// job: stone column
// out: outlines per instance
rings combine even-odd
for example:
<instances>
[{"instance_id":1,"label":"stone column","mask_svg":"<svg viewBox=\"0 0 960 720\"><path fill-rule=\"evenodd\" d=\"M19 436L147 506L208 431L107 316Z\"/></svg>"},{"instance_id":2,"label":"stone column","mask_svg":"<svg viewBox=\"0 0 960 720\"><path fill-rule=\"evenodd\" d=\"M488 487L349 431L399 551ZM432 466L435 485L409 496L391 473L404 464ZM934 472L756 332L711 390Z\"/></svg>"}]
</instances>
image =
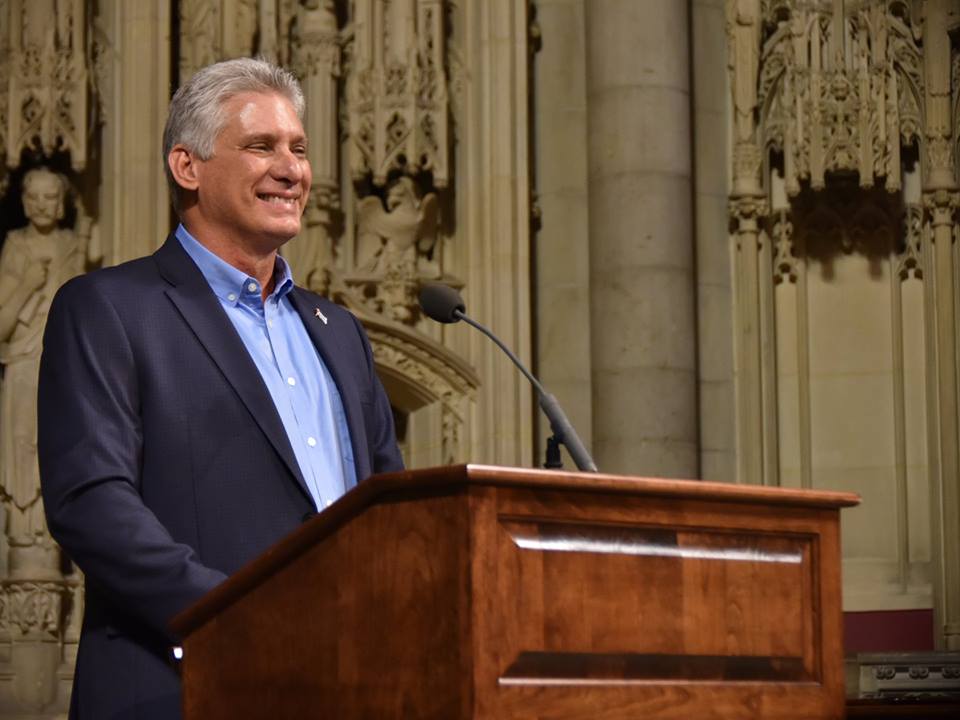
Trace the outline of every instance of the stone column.
<instances>
[{"instance_id":1,"label":"stone column","mask_svg":"<svg viewBox=\"0 0 960 720\"><path fill-rule=\"evenodd\" d=\"M101 24L105 35L104 61L100 74L105 119L102 135L101 234L104 239L105 266L153 253L171 229L172 215L164 173L161 140L170 94L170 3L158 0L130 3L123 0L110 0L100 5Z\"/></svg>"},{"instance_id":2,"label":"stone column","mask_svg":"<svg viewBox=\"0 0 960 720\"><path fill-rule=\"evenodd\" d=\"M765 358L769 358L770 346L763 336L762 295L765 278L761 226L769 206L760 179L762 153L757 140L756 113L758 105L757 90L760 54L761 0L727 0L726 6L733 112L732 184L729 209L732 231L735 285L735 355L737 478L739 482L751 484L773 483L775 472L764 449L775 435L764 412L763 378Z\"/></svg>"},{"instance_id":3,"label":"stone column","mask_svg":"<svg viewBox=\"0 0 960 720\"><path fill-rule=\"evenodd\" d=\"M728 234L729 152L727 135L729 95L724 5L723 0L691 0L693 84L695 210L698 340L700 477L707 480L732 481L736 480L735 415L735 393L733 377L734 344L731 257Z\"/></svg>"},{"instance_id":4,"label":"stone column","mask_svg":"<svg viewBox=\"0 0 960 720\"><path fill-rule=\"evenodd\" d=\"M960 488L958 448L957 355L956 349L957 335L955 308L956 279L954 271L954 253L953 231L954 217L960 198L957 193L940 190L924 196L932 231L934 276L935 357L937 395L935 399L937 444L932 448L932 525L935 560L934 586L934 609L937 622L938 643L945 649L960 650Z\"/></svg>"},{"instance_id":5,"label":"stone column","mask_svg":"<svg viewBox=\"0 0 960 720\"><path fill-rule=\"evenodd\" d=\"M312 8L301 6L294 35L295 45L293 65L301 80L307 104L304 126L309 140L308 154L313 173L313 183L306 211L304 231L283 249L283 254L290 262L298 282L322 293L327 292L331 267L334 262L332 247L332 230L340 210L339 185L338 85L341 59L337 19L333 0L325 0Z\"/></svg>"},{"instance_id":6,"label":"stone column","mask_svg":"<svg viewBox=\"0 0 960 720\"><path fill-rule=\"evenodd\" d=\"M590 272L591 366L593 389L593 451L601 471L677 477L698 476L696 333L694 297L691 167L689 5L677 0L591 0L585 4L587 67Z\"/></svg>"},{"instance_id":7,"label":"stone column","mask_svg":"<svg viewBox=\"0 0 960 720\"><path fill-rule=\"evenodd\" d=\"M453 69L453 85L461 99L452 102L454 116L460 118L457 128L457 182L455 186L458 232L445 250L450 272L465 280L464 297L468 312L489 327L528 364L531 358L528 103L528 4L511 0L469 0L451 5L453 33L465 64ZM461 324L443 327L443 343L474 365L481 383L469 420L468 456L472 461L528 466L533 465L533 395L528 383L501 351L486 338Z\"/></svg>"},{"instance_id":8,"label":"stone column","mask_svg":"<svg viewBox=\"0 0 960 720\"><path fill-rule=\"evenodd\" d=\"M590 364L591 345L589 289L588 196L586 147L587 127L584 8L591 0L536 0L536 18L543 35L542 47L535 57L535 174L542 224L534 240L536 274L536 371L544 385L557 397L588 449L592 449L592 394ZM540 442L536 459L540 461L550 428L547 420L540 418ZM564 456L564 467L575 468L572 460Z\"/></svg>"},{"instance_id":9,"label":"stone column","mask_svg":"<svg viewBox=\"0 0 960 720\"><path fill-rule=\"evenodd\" d=\"M960 650L960 437L960 413L958 407L956 299L957 287L954 227L960 195L954 170L950 81L951 51L947 27L951 0L931 0L927 3L923 34L926 116L923 197L933 245L931 255L933 263L934 307L936 389L934 425L937 441L931 448L932 489L931 499L933 546L935 555L934 604L938 645L948 650Z\"/></svg>"}]
</instances>

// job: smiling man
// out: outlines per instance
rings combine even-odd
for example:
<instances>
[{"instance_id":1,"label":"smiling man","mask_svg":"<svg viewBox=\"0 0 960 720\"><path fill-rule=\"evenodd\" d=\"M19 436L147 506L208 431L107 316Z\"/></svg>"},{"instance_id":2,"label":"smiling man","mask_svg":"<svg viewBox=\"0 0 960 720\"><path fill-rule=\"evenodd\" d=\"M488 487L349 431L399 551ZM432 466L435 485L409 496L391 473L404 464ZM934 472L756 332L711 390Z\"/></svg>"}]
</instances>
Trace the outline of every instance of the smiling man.
<instances>
[{"instance_id":1,"label":"smiling man","mask_svg":"<svg viewBox=\"0 0 960 720\"><path fill-rule=\"evenodd\" d=\"M177 718L180 714L179 683L170 659L169 620L244 564L372 473L401 469L389 403L375 372L369 344L359 323L347 311L294 285L289 268L276 251L298 233L312 180L302 122L304 97L294 77L262 60L239 59L199 70L173 97L164 136L166 171L181 224L155 255L83 276L65 284L51 306L44 342L39 391L39 456L45 508L51 533L86 575L85 612L70 712L70 718Z\"/></svg>"}]
</instances>

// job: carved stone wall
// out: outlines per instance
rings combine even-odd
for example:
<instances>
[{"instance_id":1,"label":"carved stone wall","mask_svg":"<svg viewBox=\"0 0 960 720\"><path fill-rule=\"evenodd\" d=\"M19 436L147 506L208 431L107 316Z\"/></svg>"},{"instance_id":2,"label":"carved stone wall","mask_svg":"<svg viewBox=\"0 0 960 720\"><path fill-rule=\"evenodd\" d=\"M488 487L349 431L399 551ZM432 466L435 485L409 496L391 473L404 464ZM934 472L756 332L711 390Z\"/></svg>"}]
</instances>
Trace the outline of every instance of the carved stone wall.
<instances>
[{"instance_id":1,"label":"carved stone wall","mask_svg":"<svg viewBox=\"0 0 960 720\"><path fill-rule=\"evenodd\" d=\"M91 241L97 227L104 265L154 251L172 227L158 142L172 88L213 59L260 53L291 66L304 83L314 183L302 234L284 250L300 282L337 299L363 318L394 407L405 457L414 466L466 460L533 465L532 394L507 359L467 327L434 325L420 317L412 298L423 281L439 279L461 287L471 312L528 360L536 353L545 378L589 439L597 432L631 452L646 438L681 441L681 473L756 483L856 489L865 506L844 516L847 609L935 607L942 646L956 648L960 631L960 468L957 208L960 167L960 59L956 3L948 0L694 0L684 3L596 3L590 0L75 0L0 0L0 232L5 238L30 226L21 201L25 171L45 164L67 179L70 191L57 229ZM38 509L28 483L3 489L4 519L0 541L0 717L49 718L65 713L82 608L82 580L43 542L21 543L18 527ZM652 333L647 350L681 338L685 346L668 358L684 390L670 438L662 432L670 400L656 381L644 396L630 377L665 377L664 367L635 342L638 332ZM674 294L651 293L626 271L610 289L603 262L619 270L619 257L662 281L661 260L677 280ZM627 328L595 309L606 296L632 299L615 308L655 310ZM662 474L667 466L610 453L626 472ZM672 121L665 122L661 103L641 100L671 85ZM625 361L650 372L614 377ZM688 109L694 125L691 181ZM530 197L533 166L539 199Z\"/></svg>"},{"instance_id":2,"label":"carved stone wall","mask_svg":"<svg viewBox=\"0 0 960 720\"><path fill-rule=\"evenodd\" d=\"M29 2L6 1L0 7L0 12L5 17L4 36L4 88L1 137L5 139L3 149L9 169L19 167L22 151L38 153L47 157L59 152L67 154L74 170L82 170L87 160L89 97L87 55L90 26L85 0L37 0Z\"/></svg>"},{"instance_id":3,"label":"carved stone wall","mask_svg":"<svg viewBox=\"0 0 960 720\"><path fill-rule=\"evenodd\" d=\"M209 61L259 53L289 66L303 81L314 183L302 234L284 250L299 281L355 310L369 329L376 362L391 398L405 457L412 467L471 460L527 465L532 453L532 401L524 382L494 346L459 327L442 327L421 317L414 298L424 280L441 280L462 288L474 316L492 325L525 359L530 360L528 187L526 137L527 107L527 5L509 0L56 0L0 0L0 232L7 252L30 219L21 202L21 182L28 170L45 164L65 178L69 193L58 229L92 247L95 233L103 265L152 253L173 227L160 153L160 137L172 89ZM57 718L66 712L82 607L82 577L63 562L42 527L29 547L21 542L19 516L42 517L33 474L18 483L5 481L0 494L8 520L0 534L0 717ZM0 428L0 440L18 437L34 423L20 411ZM0 323L13 302L0 281ZM12 443L0 443L0 463L7 461Z\"/></svg>"},{"instance_id":4,"label":"carved stone wall","mask_svg":"<svg viewBox=\"0 0 960 720\"><path fill-rule=\"evenodd\" d=\"M810 0L727 0L729 63L733 103L730 217L735 267L738 476L746 482L857 490L865 504L845 515L845 609L934 607L942 646L958 648L960 614L958 433L957 340L957 49L958 7L947 0Z\"/></svg>"},{"instance_id":5,"label":"carved stone wall","mask_svg":"<svg viewBox=\"0 0 960 720\"><path fill-rule=\"evenodd\" d=\"M70 678L61 672L75 657L82 607L77 590L82 581L50 537L43 517L36 453L36 388L42 334L50 302L56 289L69 278L101 263L103 253L99 223L99 197L89 181L99 170L98 149L92 139L100 119L100 100L92 58L98 37L91 6L83 0L45 0L30 2L0 2L0 152L5 158L0 170L0 342L0 499L3 509L3 532L0 536L0 714L4 717L43 717L65 712Z\"/></svg>"}]
</instances>

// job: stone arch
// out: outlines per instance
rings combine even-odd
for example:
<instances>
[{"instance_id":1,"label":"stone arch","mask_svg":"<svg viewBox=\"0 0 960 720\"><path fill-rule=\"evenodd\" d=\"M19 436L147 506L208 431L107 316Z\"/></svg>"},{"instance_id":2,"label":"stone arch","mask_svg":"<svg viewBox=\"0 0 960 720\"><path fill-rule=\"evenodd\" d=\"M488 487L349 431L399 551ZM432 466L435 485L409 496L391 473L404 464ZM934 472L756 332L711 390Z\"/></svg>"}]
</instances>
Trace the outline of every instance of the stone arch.
<instances>
[{"instance_id":1,"label":"stone arch","mask_svg":"<svg viewBox=\"0 0 960 720\"><path fill-rule=\"evenodd\" d=\"M470 405L475 398L479 382L478 376L471 366L450 350L434 340L408 326L362 309L351 308L364 325L370 339L377 369L399 421L398 436L406 463L412 467L448 464L464 461L468 452L464 430Z\"/></svg>"}]
</instances>

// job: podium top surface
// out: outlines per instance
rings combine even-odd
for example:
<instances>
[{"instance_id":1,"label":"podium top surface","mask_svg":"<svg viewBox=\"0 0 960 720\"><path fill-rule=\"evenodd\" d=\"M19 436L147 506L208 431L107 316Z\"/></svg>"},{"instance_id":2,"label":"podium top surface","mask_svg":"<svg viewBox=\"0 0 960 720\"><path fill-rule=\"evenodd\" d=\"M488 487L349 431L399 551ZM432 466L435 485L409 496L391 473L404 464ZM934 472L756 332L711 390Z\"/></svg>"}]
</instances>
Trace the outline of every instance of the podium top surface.
<instances>
[{"instance_id":1,"label":"podium top surface","mask_svg":"<svg viewBox=\"0 0 960 720\"><path fill-rule=\"evenodd\" d=\"M661 479L602 474L477 465L456 465L378 475L367 479L265 552L172 620L169 626L177 636L186 636L274 571L284 566L353 517L382 498L457 490L467 486L481 486L574 493L611 494L719 503L755 504L773 507L833 510L857 505L861 499L855 493L742 485L694 480Z\"/></svg>"}]
</instances>

